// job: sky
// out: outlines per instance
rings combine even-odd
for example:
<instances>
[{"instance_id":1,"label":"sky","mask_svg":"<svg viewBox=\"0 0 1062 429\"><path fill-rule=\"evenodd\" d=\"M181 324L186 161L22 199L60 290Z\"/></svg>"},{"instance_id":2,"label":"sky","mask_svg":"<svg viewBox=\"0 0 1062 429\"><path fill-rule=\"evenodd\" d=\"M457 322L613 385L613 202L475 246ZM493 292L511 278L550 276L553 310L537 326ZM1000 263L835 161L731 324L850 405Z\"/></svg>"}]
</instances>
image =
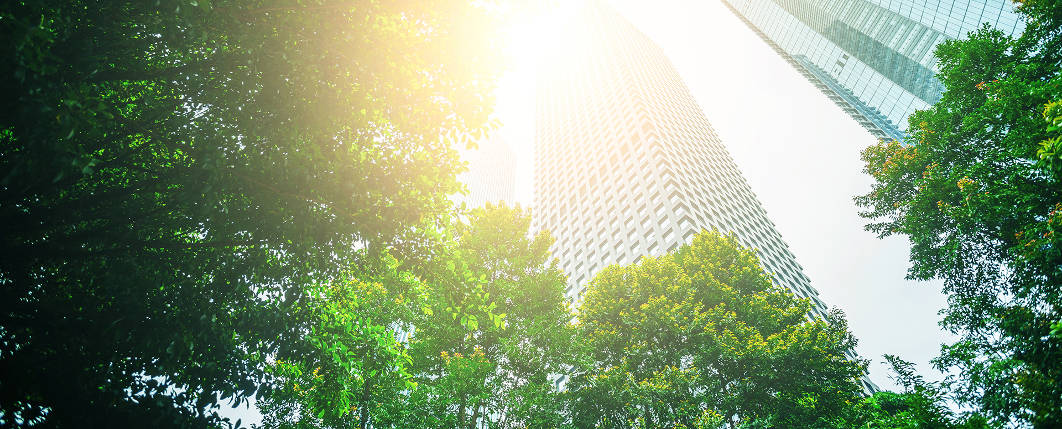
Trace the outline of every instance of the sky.
<instances>
[{"instance_id":1,"label":"sky","mask_svg":"<svg viewBox=\"0 0 1062 429\"><path fill-rule=\"evenodd\" d=\"M857 353L871 361L870 378L882 388L896 389L881 355L892 354L915 363L928 380L942 377L928 362L939 354L940 345L953 339L936 324L947 299L940 293L940 284L905 280L908 264L909 244L904 236L881 239L865 231L852 197L868 192L872 181L862 170L860 151L877 140L817 90L717 0L653 0L611 0L612 6L663 49L697 100L766 211L827 306L843 310L858 341ZM509 49L517 55L513 67L503 78L498 89L496 115L503 126L499 131L517 156L517 201L527 207L533 202L534 72L541 50L568 31L555 16L546 16L514 27Z\"/></svg>"}]
</instances>

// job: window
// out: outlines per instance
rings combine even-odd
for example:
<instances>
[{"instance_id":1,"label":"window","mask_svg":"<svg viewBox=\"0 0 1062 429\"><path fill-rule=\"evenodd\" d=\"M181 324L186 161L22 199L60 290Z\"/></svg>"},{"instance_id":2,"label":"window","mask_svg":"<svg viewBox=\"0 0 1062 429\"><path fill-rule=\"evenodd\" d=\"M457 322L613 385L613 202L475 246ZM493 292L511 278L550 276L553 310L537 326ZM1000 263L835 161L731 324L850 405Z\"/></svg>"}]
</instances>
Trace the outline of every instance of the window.
<instances>
[{"instance_id":1,"label":"window","mask_svg":"<svg viewBox=\"0 0 1062 429\"><path fill-rule=\"evenodd\" d=\"M654 211L658 219L663 219L666 213L665 208L666 210L666 204L665 206L664 202L659 202L656 207Z\"/></svg>"},{"instance_id":2,"label":"window","mask_svg":"<svg viewBox=\"0 0 1062 429\"><path fill-rule=\"evenodd\" d=\"M692 228L693 224L693 220L692 219L689 215L685 215L680 219L679 223L679 227L682 229L688 229Z\"/></svg>"},{"instance_id":3,"label":"window","mask_svg":"<svg viewBox=\"0 0 1062 429\"><path fill-rule=\"evenodd\" d=\"M691 230L687 230L683 235L683 242L688 243L692 238L695 234L695 232Z\"/></svg>"},{"instance_id":4,"label":"window","mask_svg":"<svg viewBox=\"0 0 1062 429\"><path fill-rule=\"evenodd\" d=\"M672 242L672 241L674 237L674 231L672 227L668 227L666 231L664 232L663 236L663 240L666 242Z\"/></svg>"}]
</instances>

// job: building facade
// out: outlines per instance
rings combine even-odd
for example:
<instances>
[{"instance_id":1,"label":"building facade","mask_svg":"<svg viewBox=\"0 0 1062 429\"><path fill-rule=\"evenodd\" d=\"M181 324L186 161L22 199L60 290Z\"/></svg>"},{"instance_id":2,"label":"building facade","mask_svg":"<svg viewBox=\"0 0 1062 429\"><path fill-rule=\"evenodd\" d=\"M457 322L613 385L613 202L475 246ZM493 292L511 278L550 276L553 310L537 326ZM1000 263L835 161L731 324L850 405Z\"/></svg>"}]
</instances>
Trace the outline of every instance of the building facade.
<instances>
[{"instance_id":1,"label":"building facade","mask_svg":"<svg viewBox=\"0 0 1062 429\"><path fill-rule=\"evenodd\" d=\"M1024 27L1011 0L721 0L729 8L772 48L842 109L878 138L901 139L906 133L908 116L916 110L925 109L939 100L944 88L935 76L937 71L933 48L945 40L963 37L986 22L1008 34L1018 34Z\"/></svg>"},{"instance_id":2,"label":"building facade","mask_svg":"<svg viewBox=\"0 0 1062 429\"><path fill-rule=\"evenodd\" d=\"M551 250L569 279L568 296L577 301L590 277L610 264L629 264L646 255L660 255L689 242L693 235L707 228L733 233L741 244L755 249L765 270L773 274L776 282L811 300L814 312L822 317L826 308L744 179L721 141L678 74L661 49L615 12L598 7L587 7L583 37L567 40L539 74L536 107L535 226L550 230L556 241Z\"/></svg>"},{"instance_id":3,"label":"building facade","mask_svg":"<svg viewBox=\"0 0 1062 429\"><path fill-rule=\"evenodd\" d=\"M536 93L534 229L548 229L556 240L550 250L569 280L567 294L577 304L590 278L607 265L632 263L642 256L663 254L689 242L699 231L712 229L733 234L740 243L755 250L765 271L771 274L774 282L811 301L813 317L825 317L826 307L783 240L671 62L657 45L614 11L600 6L589 6L577 18L582 36L566 40L540 68ZM869 393L878 390L865 376L862 384Z\"/></svg>"},{"instance_id":4,"label":"building facade","mask_svg":"<svg viewBox=\"0 0 1062 429\"><path fill-rule=\"evenodd\" d=\"M461 157L463 161L467 162L468 170L458 175L458 180L467 187L467 194L458 194L454 196L455 203L463 203L469 208L482 207L489 203L497 205L502 202L513 204L515 200L516 161L513 150L496 134L488 138L481 139L476 148L462 152Z\"/></svg>"}]
</instances>

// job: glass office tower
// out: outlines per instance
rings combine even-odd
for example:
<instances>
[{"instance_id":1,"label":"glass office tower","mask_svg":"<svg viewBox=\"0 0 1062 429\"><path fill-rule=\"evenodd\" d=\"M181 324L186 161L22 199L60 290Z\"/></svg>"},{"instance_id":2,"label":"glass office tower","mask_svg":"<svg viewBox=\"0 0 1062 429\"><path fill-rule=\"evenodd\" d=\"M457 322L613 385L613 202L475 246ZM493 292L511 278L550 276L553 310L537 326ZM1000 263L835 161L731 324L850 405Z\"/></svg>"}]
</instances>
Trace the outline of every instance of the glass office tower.
<instances>
[{"instance_id":1,"label":"glass office tower","mask_svg":"<svg viewBox=\"0 0 1062 429\"><path fill-rule=\"evenodd\" d=\"M939 100L944 88L936 77L935 47L946 39L959 38L987 23L1009 34L1021 32L1023 25L1009 0L722 0L736 15L811 82L876 137L898 139L905 135L908 116L916 110L925 109Z\"/></svg>"}]
</instances>

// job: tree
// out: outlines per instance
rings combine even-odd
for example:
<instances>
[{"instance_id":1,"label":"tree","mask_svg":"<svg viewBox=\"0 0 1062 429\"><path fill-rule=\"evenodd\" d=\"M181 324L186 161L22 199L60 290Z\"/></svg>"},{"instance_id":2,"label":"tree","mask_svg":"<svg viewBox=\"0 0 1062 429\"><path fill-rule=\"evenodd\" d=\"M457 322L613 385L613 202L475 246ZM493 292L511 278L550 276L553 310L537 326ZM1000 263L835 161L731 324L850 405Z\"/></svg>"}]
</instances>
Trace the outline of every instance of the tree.
<instances>
[{"instance_id":1,"label":"tree","mask_svg":"<svg viewBox=\"0 0 1062 429\"><path fill-rule=\"evenodd\" d=\"M997 423L1021 422L1039 427L1062 426L1062 340L1057 331L1062 315L1062 253L1057 231L1062 222L1062 182L1058 146L1059 124L1058 101L1062 99L1062 3L1053 0L1025 1L1018 8L1027 17L1027 29L1016 39L987 27L970 34L969 39L946 42L937 48L941 77L946 89L940 101L928 110L917 112L910 119L911 138L904 142L883 142L863 152L866 170L876 181L870 193L857 198L857 203L867 209L862 215L877 222L867 227L881 236L906 235L912 242L910 279L942 279L949 302L941 325L962 336L957 343L947 346L935 364L962 375L957 386L959 401L976 407Z\"/></svg>"},{"instance_id":2,"label":"tree","mask_svg":"<svg viewBox=\"0 0 1062 429\"><path fill-rule=\"evenodd\" d=\"M216 401L244 401L270 380L271 358L304 345L304 337L319 327L319 285L365 286L365 280L345 278L351 267L379 266L383 254L402 258L403 248L434 229L450 204L444 196L455 191L456 154L438 137L446 132L482 129L495 72L489 13L463 2L180 1L120 2L63 1L9 1L0 6L0 34L3 39L0 92L0 312L0 426L47 424L58 426L199 426L219 424Z\"/></svg>"},{"instance_id":3,"label":"tree","mask_svg":"<svg viewBox=\"0 0 1062 429\"><path fill-rule=\"evenodd\" d=\"M398 269L398 260L384 257L381 266L358 273L352 272L328 285L315 285L308 290L309 297L304 305L295 309L294 313L309 319L310 332L305 335L303 343L276 355L269 370L280 382L270 389L260 392L259 409L264 418L263 427L290 427L308 428L327 427L373 427L371 421L389 421L387 415L416 384L409 373L413 362L401 337L412 329L412 320L423 304L424 285L411 274Z\"/></svg>"},{"instance_id":4,"label":"tree","mask_svg":"<svg viewBox=\"0 0 1062 429\"><path fill-rule=\"evenodd\" d=\"M578 330L591 351L570 384L573 420L577 427L717 427L724 422L730 427L816 427L843 427L843 414L850 402L857 402L860 394L858 382L866 363L846 358L856 343L839 312L831 313L828 321L809 318L809 302L776 285L761 269L753 252L740 246L733 237L703 231L688 245L660 257L645 257L632 266L609 266L591 280L578 313Z\"/></svg>"},{"instance_id":5,"label":"tree","mask_svg":"<svg viewBox=\"0 0 1062 429\"><path fill-rule=\"evenodd\" d=\"M928 382L915 372L914 365L895 356L885 355L886 360L892 367L894 380L904 389L900 393L885 391L877 392L860 403L853 405L849 419L849 427L892 429L986 429L998 426L990 425L984 417L976 413L955 413L949 403L952 399L949 395L950 389L947 382Z\"/></svg>"},{"instance_id":6,"label":"tree","mask_svg":"<svg viewBox=\"0 0 1062 429\"><path fill-rule=\"evenodd\" d=\"M529 235L530 216L519 207L489 206L471 211L467 221L457 226L450 258L440 261L428 284L428 310L417 324L410 341L417 391L402 420L418 427L475 427L489 420L494 427L557 427L563 418L560 394L553 386L554 380L574 362L574 332L571 325L572 315L564 298L565 278L553 261L548 250L552 240L546 232Z\"/></svg>"},{"instance_id":7,"label":"tree","mask_svg":"<svg viewBox=\"0 0 1062 429\"><path fill-rule=\"evenodd\" d=\"M558 427L563 420L561 394L554 386L554 379L574 363L572 316L564 298L565 278L549 258L549 234L529 235L530 216L519 208L490 206L476 209L440 232L442 238L431 243L425 254L401 262L396 259L366 272L350 274L345 280L314 288L306 306L295 311L315 320L303 347L277 357L271 371L283 382L266 394L263 407L267 427L455 427Z\"/></svg>"}]
</instances>

